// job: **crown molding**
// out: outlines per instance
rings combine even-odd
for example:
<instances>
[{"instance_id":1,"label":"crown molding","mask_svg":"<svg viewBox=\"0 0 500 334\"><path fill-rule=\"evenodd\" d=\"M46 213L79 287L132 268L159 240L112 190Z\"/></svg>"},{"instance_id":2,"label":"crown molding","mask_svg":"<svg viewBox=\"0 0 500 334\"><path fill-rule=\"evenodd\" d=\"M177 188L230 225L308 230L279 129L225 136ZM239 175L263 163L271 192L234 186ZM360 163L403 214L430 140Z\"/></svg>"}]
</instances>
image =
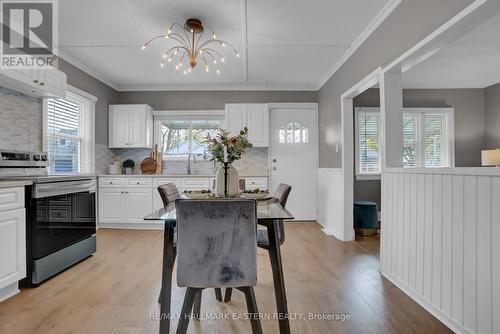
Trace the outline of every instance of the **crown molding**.
<instances>
[{"instance_id":1,"label":"crown molding","mask_svg":"<svg viewBox=\"0 0 500 334\"><path fill-rule=\"evenodd\" d=\"M118 85L116 89L119 91L317 91L315 84L307 85L294 85L278 84L274 85L262 84L243 84L238 82L238 83L213 84L207 83L208 84L185 85L150 85L150 86L138 84L134 85Z\"/></svg>"},{"instance_id":2,"label":"crown molding","mask_svg":"<svg viewBox=\"0 0 500 334\"><path fill-rule=\"evenodd\" d=\"M106 77L99 73L97 71L71 56L63 50L59 48L58 53L58 57L61 58L72 65L91 76L112 88L119 91L116 85L110 80Z\"/></svg>"},{"instance_id":3,"label":"crown molding","mask_svg":"<svg viewBox=\"0 0 500 334\"><path fill-rule=\"evenodd\" d=\"M393 0L385 5L384 7L378 14L368 25L345 52L341 57L327 73L318 83L316 86L316 90L320 90L323 85L336 73L370 36L386 19L402 2L404 0Z\"/></svg>"}]
</instances>

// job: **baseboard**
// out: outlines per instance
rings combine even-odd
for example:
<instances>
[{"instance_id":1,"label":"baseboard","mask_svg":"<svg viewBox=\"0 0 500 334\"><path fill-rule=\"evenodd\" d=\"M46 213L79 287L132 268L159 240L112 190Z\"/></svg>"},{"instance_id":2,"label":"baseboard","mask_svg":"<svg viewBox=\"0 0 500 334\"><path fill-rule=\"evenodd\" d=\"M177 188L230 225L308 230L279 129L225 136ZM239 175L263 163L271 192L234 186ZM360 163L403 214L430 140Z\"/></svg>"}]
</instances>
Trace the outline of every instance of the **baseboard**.
<instances>
[{"instance_id":1,"label":"baseboard","mask_svg":"<svg viewBox=\"0 0 500 334\"><path fill-rule=\"evenodd\" d=\"M0 302L1 302L15 295L20 292L19 288L18 287L18 283L17 281L15 282L10 284L5 287L0 289Z\"/></svg>"},{"instance_id":2,"label":"baseboard","mask_svg":"<svg viewBox=\"0 0 500 334\"><path fill-rule=\"evenodd\" d=\"M458 334L475 334L463 326L437 308L424 298L416 293L414 290L406 286L406 285L390 274L385 272L382 269L381 274L393 284L435 317L450 329L454 332Z\"/></svg>"},{"instance_id":3,"label":"baseboard","mask_svg":"<svg viewBox=\"0 0 500 334\"><path fill-rule=\"evenodd\" d=\"M100 223L99 228L123 229L127 229L148 230L163 230L164 224L160 223Z\"/></svg>"}]
</instances>

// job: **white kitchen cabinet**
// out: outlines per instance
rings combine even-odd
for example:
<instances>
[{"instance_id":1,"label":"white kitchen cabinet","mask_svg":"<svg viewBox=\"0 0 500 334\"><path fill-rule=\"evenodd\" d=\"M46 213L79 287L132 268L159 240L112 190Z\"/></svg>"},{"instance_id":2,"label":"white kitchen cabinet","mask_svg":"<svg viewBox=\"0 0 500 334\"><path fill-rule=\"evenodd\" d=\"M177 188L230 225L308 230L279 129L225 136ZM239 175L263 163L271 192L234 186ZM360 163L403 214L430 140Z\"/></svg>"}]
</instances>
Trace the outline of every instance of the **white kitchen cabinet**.
<instances>
[{"instance_id":1,"label":"white kitchen cabinet","mask_svg":"<svg viewBox=\"0 0 500 334\"><path fill-rule=\"evenodd\" d=\"M125 198L124 189L120 188L110 188L100 187L98 195L99 201L99 222L116 223L125 223L127 219L126 214L126 203Z\"/></svg>"},{"instance_id":2,"label":"white kitchen cabinet","mask_svg":"<svg viewBox=\"0 0 500 334\"><path fill-rule=\"evenodd\" d=\"M54 68L49 69L16 69L0 70L0 84L18 91L26 93L30 95L45 97L56 97L65 98L66 94L66 82L67 78L65 73Z\"/></svg>"},{"instance_id":3,"label":"white kitchen cabinet","mask_svg":"<svg viewBox=\"0 0 500 334\"><path fill-rule=\"evenodd\" d=\"M143 104L127 104L123 105L109 105L109 148L152 148L153 144L153 120L152 109L149 105Z\"/></svg>"},{"instance_id":4,"label":"white kitchen cabinet","mask_svg":"<svg viewBox=\"0 0 500 334\"><path fill-rule=\"evenodd\" d=\"M17 282L26 276L26 228L24 202L24 187L0 189L0 301L11 296L19 291Z\"/></svg>"},{"instance_id":5,"label":"white kitchen cabinet","mask_svg":"<svg viewBox=\"0 0 500 334\"><path fill-rule=\"evenodd\" d=\"M248 129L248 138L254 147L269 147L269 109L267 104L226 104L225 111L225 118L226 128L234 135L238 134L240 130L247 126Z\"/></svg>"},{"instance_id":6,"label":"white kitchen cabinet","mask_svg":"<svg viewBox=\"0 0 500 334\"><path fill-rule=\"evenodd\" d=\"M152 178L122 178L114 177L112 178L100 178L98 194L99 202L99 223L124 224L129 224L133 223L144 224L143 218L153 211L153 199Z\"/></svg>"}]
</instances>

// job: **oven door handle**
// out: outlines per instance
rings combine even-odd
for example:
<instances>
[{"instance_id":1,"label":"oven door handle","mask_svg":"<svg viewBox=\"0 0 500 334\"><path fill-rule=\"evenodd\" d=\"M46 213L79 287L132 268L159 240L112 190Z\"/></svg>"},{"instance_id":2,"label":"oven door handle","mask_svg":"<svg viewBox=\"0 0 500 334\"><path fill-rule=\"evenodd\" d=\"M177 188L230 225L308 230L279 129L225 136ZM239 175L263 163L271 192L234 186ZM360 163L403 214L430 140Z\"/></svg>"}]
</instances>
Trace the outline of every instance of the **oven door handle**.
<instances>
[{"instance_id":1,"label":"oven door handle","mask_svg":"<svg viewBox=\"0 0 500 334\"><path fill-rule=\"evenodd\" d=\"M73 182L61 182L42 184L35 184L34 189L33 198L41 198L75 193L82 192L88 192L92 193L95 192L95 181L88 181L82 182L77 181Z\"/></svg>"}]
</instances>

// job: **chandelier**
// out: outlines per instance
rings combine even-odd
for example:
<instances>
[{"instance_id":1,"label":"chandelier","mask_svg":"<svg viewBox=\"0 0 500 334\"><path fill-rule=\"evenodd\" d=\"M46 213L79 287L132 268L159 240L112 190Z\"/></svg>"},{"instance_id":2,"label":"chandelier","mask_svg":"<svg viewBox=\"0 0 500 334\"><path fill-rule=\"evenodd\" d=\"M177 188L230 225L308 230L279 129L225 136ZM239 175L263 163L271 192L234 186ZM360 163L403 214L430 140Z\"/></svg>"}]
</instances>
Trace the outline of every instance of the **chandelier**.
<instances>
[{"instance_id":1,"label":"chandelier","mask_svg":"<svg viewBox=\"0 0 500 334\"><path fill-rule=\"evenodd\" d=\"M222 52L226 46L232 49L236 57L240 57L239 53L233 45L226 41L218 38L210 27L211 37L204 37L205 28L200 20L191 18L186 20L184 27L178 23L173 23L166 34L153 37L143 45L142 49L146 49L154 41L161 38L173 40L178 43L161 54L161 59L160 66L164 67L166 63L175 63L175 70L181 70L186 75L190 73L201 60L205 66L205 71L210 72L210 63L216 67L215 73L220 74L220 67L225 61Z\"/></svg>"}]
</instances>

